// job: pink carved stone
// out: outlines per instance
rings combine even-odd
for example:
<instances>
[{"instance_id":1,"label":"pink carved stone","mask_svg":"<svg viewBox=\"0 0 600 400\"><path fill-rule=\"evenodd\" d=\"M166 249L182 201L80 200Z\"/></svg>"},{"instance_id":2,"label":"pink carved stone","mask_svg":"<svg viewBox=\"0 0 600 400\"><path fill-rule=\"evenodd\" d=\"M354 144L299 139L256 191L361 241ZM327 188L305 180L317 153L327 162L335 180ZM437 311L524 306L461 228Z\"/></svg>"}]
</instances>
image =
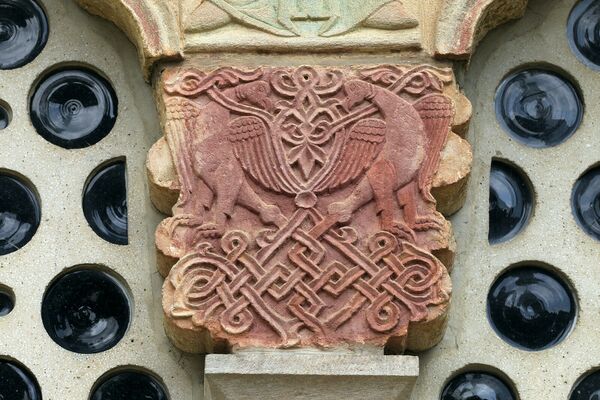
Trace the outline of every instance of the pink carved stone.
<instances>
[{"instance_id":1,"label":"pink carved stone","mask_svg":"<svg viewBox=\"0 0 600 400\"><path fill-rule=\"evenodd\" d=\"M447 268L433 253L449 247L451 231L448 221L437 211L431 188L454 117L453 100L443 93L453 79L451 70L422 65L409 67L385 66L364 69L308 67L241 70L226 67L207 73L191 67L165 70L163 77L164 129L179 181L180 196L171 216L156 230L159 254L174 264L163 286L163 303L167 332L176 344L184 350L201 352L253 347L265 348L386 346L395 352L404 350L410 327L443 318L451 295Z\"/></svg>"}]
</instances>

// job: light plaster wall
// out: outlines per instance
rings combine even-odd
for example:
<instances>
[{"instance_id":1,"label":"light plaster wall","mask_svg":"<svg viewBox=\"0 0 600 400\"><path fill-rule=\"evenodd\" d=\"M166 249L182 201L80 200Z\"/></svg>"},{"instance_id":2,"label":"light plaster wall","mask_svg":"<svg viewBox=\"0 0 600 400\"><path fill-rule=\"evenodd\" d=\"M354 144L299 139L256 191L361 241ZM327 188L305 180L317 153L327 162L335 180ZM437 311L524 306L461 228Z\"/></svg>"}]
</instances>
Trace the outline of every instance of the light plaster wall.
<instances>
[{"instance_id":1,"label":"light plaster wall","mask_svg":"<svg viewBox=\"0 0 600 400\"><path fill-rule=\"evenodd\" d=\"M202 358L182 355L169 344L162 327L160 292L162 281L155 269L154 248L154 229L160 218L148 200L144 164L149 146L160 137L158 121L150 89L141 77L134 47L116 27L79 9L72 0L44 0L52 29L47 47L35 61L21 69L0 72L0 99L9 103L13 112L12 126L0 132L0 168L15 171L27 177L35 186L42 200L42 224L31 242L21 250L0 258L0 283L13 289L17 299L15 311L0 320L0 356L16 359L28 367L38 379L45 400L86 400L95 381L108 370L125 365L135 365L154 371L163 379L173 400L202 399ZM580 174L598 161L599 147L594 111L600 96L600 79L572 55L565 36L567 16L573 4L573 0L532 1L525 19L494 31L481 44L463 83L476 111L468 138L475 149L475 160L466 207L453 218L459 251L453 274L454 295L448 331L440 346L420 356L420 373L413 400L436 400L449 376L475 365L508 375L523 400L565 400L580 375L600 364L600 349L596 344L600 328L600 275L595 273L600 257L600 246L577 227L570 212L571 187ZM52 279L70 266L93 263L102 264L114 270L130 287L135 309L131 328L121 343L109 351L95 355L78 355L62 349L47 336L40 317L42 295ZM509 265L530 259L552 265L568 277L579 297L579 317L573 333L557 347L537 353L528 353L513 348L498 338L487 322L485 307L487 292L495 277ZM102 71L112 82L119 97L119 118L113 132L94 147L78 150L64 150L49 143L35 133L28 116L27 105L32 85L45 70L63 62L87 63ZM530 149L511 140L496 122L493 107L494 90L504 75L521 64L551 63L567 71L580 85L587 105L583 125L571 139L556 148L543 150ZM81 211L81 194L87 177L101 163L120 156L127 157L130 236L130 246L121 247L104 242L91 231ZM493 157L509 160L522 168L534 184L537 200L533 220L522 234L504 245L488 246L488 172ZM385 62L405 62L400 54L382 57ZM338 58L339 63L365 62L357 56L351 62Z\"/></svg>"},{"instance_id":2,"label":"light plaster wall","mask_svg":"<svg viewBox=\"0 0 600 400\"><path fill-rule=\"evenodd\" d=\"M452 276L454 290L447 333L441 344L421 357L421 372L412 399L417 400L438 399L446 381L456 373L468 369L481 369L495 372L513 382L521 400L566 400L581 375L600 365L600 348L597 344L600 332L600 244L582 231L577 225L571 213L570 198L573 185L581 174L599 161L598 121L597 106L600 100L600 80L597 73L589 69L577 60L569 48L566 33L567 19L574 0L532 0L523 19L500 28L492 33L481 43L463 80L466 93L473 104L474 114L468 139L474 147L475 157L466 206L452 219L459 250ZM486 300L489 288L495 279L505 268L524 261L532 261L552 266L572 284L578 298L579 310L577 322L571 334L558 346L539 352L525 352L512 347L497 336L487 321ZM502 129L495 118L494 99L496 88L505 75L521 65L555 65L580 85L586 105L584 119L580 128L568 141L554 148L538 149L529 148L513 140ZM514 239L504 244L491 246L487 243L488 225L489 169L493 157L508 161L520 167L533 183L536 199L534 214L527 228Z\"/></svg>"},{"instance_id":3,"label":"light plaster wall","mask_svg":"<svg viewBox=\"0 0 600 400\"><path fill-rule=\"evenodd\" d=\"M162 280L156 272L153 245L155 227L160 218L148 199L144 165L149 147L161 136L151 89L141 77L135 48L115 26L82 10L71 0L42 0L49 19L50 35L46 48L33 62L19 69L0 72L0 99L11 105L13 117L11 125L0 133L0 170L14 171L32 181L41 199L42 220L36 235L24 248L9 255L0 257L0 284L13 288L16 298L16 306L12 313L0 319L0 357L17 360L31 370L41 385L44 400L88 400L93 384L106 372L121 366L137 366L156 373L164 382L172 399L190 400L201 398L201 358L184 356L171 346L163 332L160 299ZM69 268L81 264L100 264L109 268L126 281L133 299L133 318L129 330L121 342L111 350L95 355L82 355L68 352L53 342L44 329L41 317L41 301L46 288L57 275ZM65 150L46 141L35 132L28 115L28 105L31 88L45 71L64 62L89 65L101 72L112 82L119 99L119 116L112 132L95 146L79 150ZM123 156L127 158L130 245L126 246L113 245L104 241L95 234L86 222L81 205L81 197L88 175L105 161Z\"/></svg>"}]
</instances>

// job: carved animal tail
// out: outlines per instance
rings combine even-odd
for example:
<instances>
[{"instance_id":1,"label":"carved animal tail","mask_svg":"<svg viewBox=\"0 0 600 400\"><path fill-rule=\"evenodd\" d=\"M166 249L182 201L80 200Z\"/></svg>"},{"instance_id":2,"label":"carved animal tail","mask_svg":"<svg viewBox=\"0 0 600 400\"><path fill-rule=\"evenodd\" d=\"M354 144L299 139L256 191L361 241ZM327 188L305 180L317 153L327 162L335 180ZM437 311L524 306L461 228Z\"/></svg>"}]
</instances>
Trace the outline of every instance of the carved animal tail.
<instances>
[{"instance_id":1,"label":"carved animal tail","mask_svg":"<svg viewBox=\"0 0 600 400\"><path fill-rule=\"evenodd\" d=\"M441 154L451 130L451 126L454 116L454 107L451 99L444 95L438 94L434 94L423 97L413 105L420 115L423 122L427 138L427 149L425 162L419 173L419 188L426 200L435 203L435 199L431 193L433 179L439 167L441 158Z\"/></svg>"},{"instance_id":2,"label":"carved animal tail","mask_svg":"<svg viewBox=\"0 0 600 400\"><path fill-rule=\"evenodd\" d=\"M192 183L189 178L192 176L191 169L191 151L188 144L192 143L191 138L196 126L196 120L200 112L197 106L189 100L177 97L169 99L166 104L166 116L167 122L165 126L165 135L176 169L180 185L180 199L176 207L184 206L192 189Z\"/></svg>"}]
</instances>

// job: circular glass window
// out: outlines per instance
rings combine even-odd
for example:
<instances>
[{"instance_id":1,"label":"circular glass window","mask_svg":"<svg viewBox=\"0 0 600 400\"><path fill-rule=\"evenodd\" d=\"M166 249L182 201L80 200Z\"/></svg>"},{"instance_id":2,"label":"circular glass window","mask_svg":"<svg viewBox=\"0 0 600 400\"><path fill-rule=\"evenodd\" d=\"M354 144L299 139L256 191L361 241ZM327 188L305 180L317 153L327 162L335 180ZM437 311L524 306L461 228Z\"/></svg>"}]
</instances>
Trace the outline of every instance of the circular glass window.
<instances>
[{"instance_id":1,"label":"circular glass window","mask_svg":"<svg viewBox=\"0 0 600 400\"><path fill-rule=\"evenodd\" d=\"M31 100L30 111L32 122L38 133L51 143L68 149L83 148L97 143L110 133L116 121L118 104L116 95L109 82L98 74L88 69L63 69L58 71L54 71L42 79L36 88Z\"/></svg>"},{"instance_id":2,"label":"circular glass window","mask_svg":"<svg viewBox=\"0 0 600 400\"><path fill-rule=\"evenodd\" d=\"M518 141L529 146L539 148L555 146L567 140L577 129L581 122L583 114L583 103L578 92L573 84L567 79L561 75L552 71L537 69L528 69L511 74L502 82L497 91L495 103L497 117L500 123L507 132Z\"/></svg>"}]
</instances>

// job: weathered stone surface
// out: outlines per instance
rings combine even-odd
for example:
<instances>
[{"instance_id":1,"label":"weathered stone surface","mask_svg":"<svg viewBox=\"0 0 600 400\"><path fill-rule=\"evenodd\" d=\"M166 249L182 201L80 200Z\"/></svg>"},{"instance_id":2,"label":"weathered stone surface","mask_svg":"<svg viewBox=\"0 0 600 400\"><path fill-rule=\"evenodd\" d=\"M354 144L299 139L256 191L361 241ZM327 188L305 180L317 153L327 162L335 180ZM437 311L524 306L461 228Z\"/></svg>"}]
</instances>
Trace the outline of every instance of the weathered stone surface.
<instances>
[{"instance_id":1,"label":"weathered stone surface","mask_svg":"<svg viewBox=\"0 0 600 400\"><path fill-rule=\"evenodd\" d=\"M453 133L451 133L445 146L442 152L440 166L433 180L432 194L437 201L438 207L438 211L447 216L451 215L459 210L464 205L466 194L466 187L471 170L471 165L473 161L473 156L470 144L464 139Z\"/></svg>"},{"instance_id":2,"label":"weathered stone surface","mask_svg":"<svg viewBox=\"0 0 600 400\"><path fill-rule=\"evenodd\" d=\"M76 0L82 7L115 23L137 46L145 76L149 79L154 63L160 60L180 59L197 52L250 52L254 51L283 52L315 52L408 50L412 52L454 59L467 59L480 39L491 29L523 14L528 0L327 0L180 0Z\"/></svg>"},{"instance_id":3,"label":"weathered stone surface","mask_svg":"<svg viewBox=\"0 0 600 400\"><path fill-rule=\"evenodd\" d=\"M437 332L420 333L409 341L418 349L429 347L441 338L451 287L445 262L451 264L454 249L450 225L437 210L431 191L443 150L470 152L466 143L451 131L455 116L454 100L445 92L456 93L452 71L425 65L409 66L385 66L351 69L308 67L241 70L225 67L208 73L192 67L167 69L162 80L166 139L178 178L178 186L170 179L154 179L164 186L179 187L180 196L172 215L159 226L156 237L162 274L169 272L162 292L167 332L179 347L190 352L207 352L234 347L386 347L395 353L405 350L411 326ZM163 141L153 149L148 165L168 164ZM449 178L468 174L468 168L451 173ZM449 168L463 165L448 163Z\"/></svg>"},{"instance_id":4,"label":"weathered stone surface","mask_svg":"<svg viewBox=\"0 0 600 400\"><path fill-rule=\"evenodd\" d=\"M329 51L333 49L364 50L380 48L392 49L413 48L421 48L422 34L417 16L420 10L418 3L413 1L383 0L260 0L241 2L234 0L192 0L183 2L184 12L182 22L182 31L186 32L186 44L188 51L249 51L259 49L286 51L297 49L316 51Z\"/></svg>"},{"instance_id":5,"label":"weathered stone surface","mask_svg":"<svg viewBox=\"0 0 600 400\"><path fill-rule=\"evenodd\" d=\"M75 0L90 13L98 15L115 23L129 38L136 45L146 80L150 77L151 69L154 63L159 60L174 59L181 59L183 55L183 38L178 27L178 22L179 17L177 0Z\"/></svg>"},{"instance_id":6,"label":"weathered stone surface","mask_svg":"<svg viewBox=\"0 0 600 400\"><path fill-rule=\"evenodd\" d=\"M173 206L174 206L179 196L179 183L173 162L169 147L164 137L153 145L149 152L146 164L146 168L149 184L149 193L153 204L160 212L166 215L171 215Z\"/></svg>"},{"instance_id":7,"label":"weathered stone surface","mask_svg":"<svg viewBox=\"0 0 600 400\"><path fill-rule=\"evenodd\" d=\"M445 0L437 27L436 44L435 51L437 55L451 58L468 59L472 54L477 43L492 29L510 20L522 17L527 6L528 0Z\"/></svg>"},{"instance_id":8,"label":"weathered stone surface","mask_svg":"<svg viewBox=\"0 0 600 400\"><path fill-rule=\"evenodd\" d=\"M206 357L205 378L205 400L279 400L283 398L287 400L304 400L308 399L321 400L409 400L414 385L419 372L418 357L400 356L350 355L346 354L326 353L265 352L263 353L246 353L230 355L210 355Z\"/></svg>"}]
</instances>

